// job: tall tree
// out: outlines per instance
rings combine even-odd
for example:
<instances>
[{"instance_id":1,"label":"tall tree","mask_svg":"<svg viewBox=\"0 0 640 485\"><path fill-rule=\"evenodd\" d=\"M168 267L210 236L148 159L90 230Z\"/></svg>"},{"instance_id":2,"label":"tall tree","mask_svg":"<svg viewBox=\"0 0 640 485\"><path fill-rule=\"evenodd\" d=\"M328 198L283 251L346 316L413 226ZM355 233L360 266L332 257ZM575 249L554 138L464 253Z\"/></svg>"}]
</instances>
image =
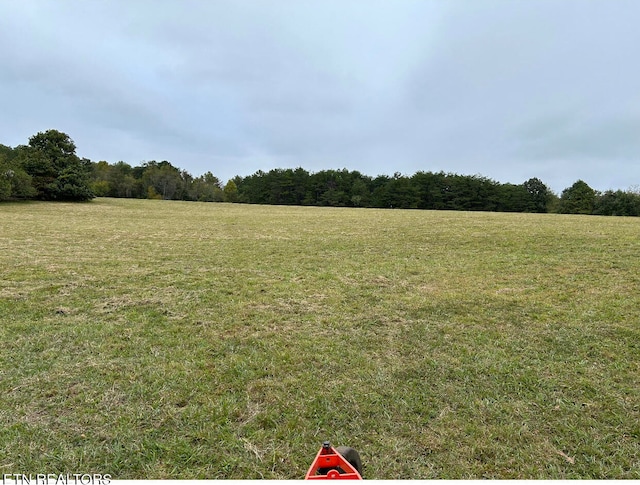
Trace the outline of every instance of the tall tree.
<instances>
[{"instance_id":1,"label":"tall tree","mask_svg":"<svg viewBox=\"0 0 640 485\"><path fill-rule=\"evenodd\" d=\"M365 207L369 205L370 201L370 192L369 187L365 178L360 174L357 175L361 175L355 179L352 185L351 190L351 202L354 206L359 207Z\"/></svg>"},{"instance_id":2,"label":"tall tree","mask_svg":"<svg viewBox=\"0 0 640 485\"><path fill-rule=\"evenodd\" d=\"M209 171L201 176L194 179L191 186L191 197L193 200L210 202L223 200L223 193L220 184L220 180Z\"/></svg>"},{"instance_id":3,"label":"tall tree","mask_svg":"<svg viewBox=\"0 0 640 485\"><path fill-rule=\"evenodd\" d=\"M91 171L91 164L89 160L80 158L75 154L76 146L67 134L54 130L49 130L45 132L40 132L29 139L29 145L21 150L22 156L21 163L26 173L32 177L33 185L37 193L37 197L44 200L59 200L82 201L93 199L94 195L89 185L89 175Z\"/></svg>"},{"instance_id":4,"label":"tall tree","mask_svg":"<svg viewBox=\"0 0 640 485\"><path fill-rule=\"evenodd\" d=\"M238 198L238 189L236 184L233 180L229 180L226 184L223 190L225 202L237 202Z\"/></svg>"},{"instance_id":5,"label":"tall tree","mask_svg":"<svg viewBox=\"0 0 640 485\"><path fill-rule=\"evenodd\" d=\"M157 194L163 199L174 199L178 191L182 184L182 178L180 170L167 161L158 162L154 161L149 161L144 164L145 169L142 178L148 194Z\"/></svg>"},{"instance_id":6,"label":"tall tree","mask_svg":"<svg viewBox=\"0 0 640 485\"><path fill-rule=\"evenodd\" d=\"M143 190L142 181L134 175L134 170L127 162L119 161L111 167L109 179L112 190L112 195L115 197L143 197Z\"/></svg>"},{"instance_id":7,"label":"tall tree","mask_svg":"<svg viewBox=\"0 0 640 485\"><path fill-rule=\"evenodd\" d=\"M570 214L592 214L595 208L596 196L596 192L585 182L581 180L577 180L573 185L562 192L560 200L560 212Z\"/></svg>"},{"instance_id":8,"label":"tall tree","mask_svg":"<svg viewBox=\"0 0 640 485\"><path fill-rule=\"evenodd\" d=\"M531 197L532 209L534 212L543 213L548 211L548 205L552 196L552 191L539 179L534 177L528 180L523 183L524 187Z\"/></svg>"}]
</instances>

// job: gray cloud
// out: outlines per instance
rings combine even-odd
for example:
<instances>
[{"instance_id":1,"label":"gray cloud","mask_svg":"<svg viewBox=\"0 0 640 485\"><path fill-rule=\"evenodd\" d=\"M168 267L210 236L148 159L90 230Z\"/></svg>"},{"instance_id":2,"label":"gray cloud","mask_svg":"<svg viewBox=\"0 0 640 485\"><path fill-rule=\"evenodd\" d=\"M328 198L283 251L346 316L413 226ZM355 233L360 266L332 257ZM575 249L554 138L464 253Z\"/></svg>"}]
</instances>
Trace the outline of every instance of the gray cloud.
<instances>
[{"instance_id":1,"label":"gray cloud","mask_svg":"<svg viewBox=\"0 0 640 485\"><path fill-rule=\"evenodd\" d=\"M5 145L24 143L35 132L53 127L68 132L77 143L79 154L95 160L124 161L134 164L151 159L167 159L197 175L209 169L224 179L275 167L302 166L310 170L347 167L370 174L440 170L469 174L479 173L504 182L521 182L536 175L558 192L580 177L597 189L623 188L640 183L638 128L640 117L639 70L635 62L636 45L640 45L640 3L622 0L448 1L296 0L269 2L253 0L210 2L206 0L107 2L25 0L0 4L0 127Z\"/></svg>"}]
</instances>

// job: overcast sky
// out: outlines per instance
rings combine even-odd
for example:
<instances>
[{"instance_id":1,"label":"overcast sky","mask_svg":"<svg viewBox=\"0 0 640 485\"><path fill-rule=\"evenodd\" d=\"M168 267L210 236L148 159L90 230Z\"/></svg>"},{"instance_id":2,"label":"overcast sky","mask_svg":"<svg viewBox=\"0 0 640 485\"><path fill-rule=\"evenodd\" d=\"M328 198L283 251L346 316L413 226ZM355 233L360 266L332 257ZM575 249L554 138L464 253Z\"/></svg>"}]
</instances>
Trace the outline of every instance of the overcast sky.
<instances>
[{"instance_id":1,"label":"overcast sky","mask_svg":"<svg viewBox=\"0 0 640 485\"><path fill-rule=\"evenodd\" d=\"M80 157L137 165L146 160L166 160L196 176L210 170L222 180L273 168L302 167L310 171L345 168L370 175L432 171L479 174L501 182L519 183L536 176L558 193L580 178L597 190L624 189L640 184L640 1L632 0L139 0L0 0L0 144L17 146L39 131L55 128L72 136Z\"/></svg>"}]
</instances>

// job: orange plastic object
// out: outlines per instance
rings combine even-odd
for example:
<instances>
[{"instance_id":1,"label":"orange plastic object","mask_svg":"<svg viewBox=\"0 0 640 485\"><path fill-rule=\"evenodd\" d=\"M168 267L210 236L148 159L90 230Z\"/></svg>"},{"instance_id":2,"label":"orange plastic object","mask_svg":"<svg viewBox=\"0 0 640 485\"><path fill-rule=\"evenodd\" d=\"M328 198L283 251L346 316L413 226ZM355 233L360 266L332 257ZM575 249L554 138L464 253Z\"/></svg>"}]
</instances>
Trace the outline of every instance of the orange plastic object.
<instances>
[{"instance_id":1,"label":"orange plastic object","mask_svg":"<svg viewBox=\"0 0 640 485\"><path fill-rule=\"evenodd\" d=\"M319 451L313 463L305 476L305 480L345 479L357 479L362 480L362 476L358 472L350 463L331 446L329 442L325 442Z\"/></svg>"}]
</instances>

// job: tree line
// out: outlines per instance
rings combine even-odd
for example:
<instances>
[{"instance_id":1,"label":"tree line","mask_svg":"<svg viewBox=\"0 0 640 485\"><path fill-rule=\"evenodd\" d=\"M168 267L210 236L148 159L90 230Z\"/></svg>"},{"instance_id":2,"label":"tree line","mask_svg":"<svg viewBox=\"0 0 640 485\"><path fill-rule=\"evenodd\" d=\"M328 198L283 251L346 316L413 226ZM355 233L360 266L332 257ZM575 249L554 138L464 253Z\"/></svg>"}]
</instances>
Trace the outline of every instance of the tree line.
<instances>
[{"instance_id":1,"label":"tree line","mask_svg":"<svg viewBox=\"0 0 640 485\"><path fill-rule=\"evenodd\" d=\"M209 172L199 177L194 177L186 171L178 168L167 161L148 161L134 167L123 161L111 164L105 161L94 162L76 155L76 146L67 134L54 130L37 133L29 139L28 144L13 148L0 144L0 201L26 199L72 201L87 201L99 196L112 197L191 200L202 201L225 201L234 197L226 195L219 179Z\"/></svg>"},{"instance_id":2,"label":"tree line","mask_svg":"<svg viewBox=\"0 0 640 485\"><path fill-rule=\"evenodd\" d=\"M428 172L420 171L408 177L397 172L393 176L379 175L374 178L356 171L342 170L326 170L311 174L302 168L292 169L274 169L268 172L259 171L247 177L235 177L233 181L237 190L236 200L240 202L262 204L302 205L443 210L555 213L629 216L640 216L640 190L598 192L590 187L580 179L564 190L559 198L539 178L532 178L520 184L500 183L479 175L472 176L441 172Z\"/></svg>"},{"instance_id":3,"label":"tree line","mask_svg":"<svg viewBox=\"0 0 640 485\"><path fill-rule=\"evenodd\" d=\"M12 148L0 144L0 201L26 199L84 201L97 197L116 197L263 204L449 210L556 213L640 216L640 190L598 192L580 179L557 196L539 178L532 178L520 184L500 183L479 175L461 175L452 173L420 171L410 176L398 173L373 177L349 170L323 170L312 174L303 168L260 171L246 177L236 176L224 185L209 171L197 178L166 161L148 161L134 167L122 161L112 164L105 161L94 162L77 156L75 145L69 136L54 129L31 136L28 144Z\"/></svg>"},{"instance_id":4,"label":"tree line","mask_svg":"<svg viewBox=\"0 0 640 485\"><path fill-rule=\"evenodd\" d=\"M28 145L20 145L14 149L0 144L0 200L21 199L64 200L88 200L94 197L89 185L89 175L91 171L91 162L87 159L81 159L75 154L76 146L67 134L53 130L32 135Z\"/></svg>"},{"instance_id":5,"label":"tree line","mask_svg":"<svg viewBox=\"0 0 640 485\"><path fill-rule=\"evenodd\" d=\"M536 177L520 185L502 184L478 175L470 176L446 173L418 172L409 177L396 172L393 176L381 175L372 178L357 171L341 170L325 170L312 174L301 168L292 169L274 169L267 173L259 171L250 176L234 178L238 191L237 199L241 202L268 204L417 209L531 212L547 212L549 204L553 199L553 193Z\"/></svg>"}]
</instances>

